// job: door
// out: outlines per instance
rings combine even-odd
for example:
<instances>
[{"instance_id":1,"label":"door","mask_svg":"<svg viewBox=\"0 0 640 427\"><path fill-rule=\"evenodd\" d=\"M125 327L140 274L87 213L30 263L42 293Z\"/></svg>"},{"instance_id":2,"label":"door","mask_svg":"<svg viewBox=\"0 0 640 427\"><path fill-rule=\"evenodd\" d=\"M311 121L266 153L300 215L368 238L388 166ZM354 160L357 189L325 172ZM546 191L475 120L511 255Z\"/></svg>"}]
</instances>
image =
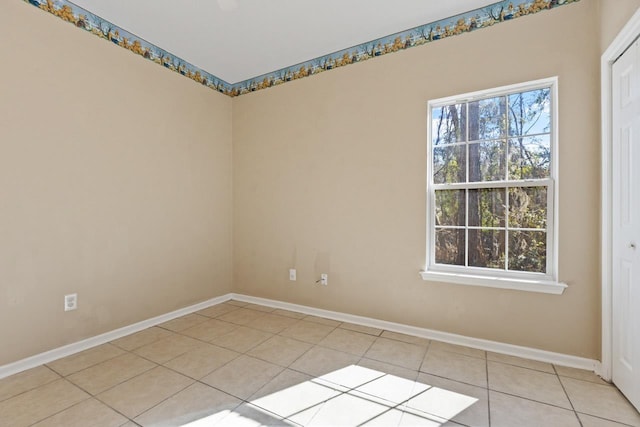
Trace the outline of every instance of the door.
<instances>
[{"instance_id":1,"label":"door","mask_svg":"<svg viewBox=\"0 0 640 427\"><path fill-rule=\"evenodd\" d=\"M613 82L612 93L613 113L612 120L613 144L612 169L613 173L612 192L612 263L613 267L612 322L613 355L612 378L614 383L632 403L640 411L640 65L640 43L636 41L613 65L612 72Z\"/></svg>"}]
</instances>

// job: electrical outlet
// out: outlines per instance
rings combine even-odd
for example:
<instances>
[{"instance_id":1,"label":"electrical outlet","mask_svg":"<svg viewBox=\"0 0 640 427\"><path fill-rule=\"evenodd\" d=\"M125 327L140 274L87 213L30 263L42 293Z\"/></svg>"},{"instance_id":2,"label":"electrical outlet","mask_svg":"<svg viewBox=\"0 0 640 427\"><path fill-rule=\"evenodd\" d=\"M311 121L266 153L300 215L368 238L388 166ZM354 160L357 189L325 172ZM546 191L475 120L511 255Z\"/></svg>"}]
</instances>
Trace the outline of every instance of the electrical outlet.
<instances>
[{"instance_id":1,"label":"electrical outlet","mask_svg":"<svg viewBox=\"0 0 640 427\"><path fill-rule=\"evenodd\" d=\"M296 269L289 269L289 280L291 281L295 281L297 280L296 273Z\"/></svg>"},{"instance_id":2,"label":"electrical outlet","mask_svg":"<svg viewBox=\"0 0 640 427\"><path fill-rule=\"evenodd\" d=\"M328 274L321 274L320 283L322 285L328 286Z\"/></svg>"},{"instance_id":3,"label":"electrical outlet","mask_svg":"<svg viewBox=\"0 0 640 427\"><path fill-rule=\"evenodd\" d=\"M77 293L66 295L65 294L64 301L64 311L69 311L76 310L77 308Z\"/></svg>"}]
</instances>

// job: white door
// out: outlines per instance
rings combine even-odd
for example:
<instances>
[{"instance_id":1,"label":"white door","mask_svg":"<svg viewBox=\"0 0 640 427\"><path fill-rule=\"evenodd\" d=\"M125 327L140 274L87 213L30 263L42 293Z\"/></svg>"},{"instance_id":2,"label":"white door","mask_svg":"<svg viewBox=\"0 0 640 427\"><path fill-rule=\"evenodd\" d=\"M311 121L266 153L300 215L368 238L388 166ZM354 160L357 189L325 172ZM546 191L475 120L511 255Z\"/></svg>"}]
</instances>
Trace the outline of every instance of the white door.
<instances>
[{"instance_id":1,"label":"white door","mask_svg":"<svg viewBox=\"0 0 640 427\"><path fill-rule=\"evenodd\" d=\"M613 317L612 330L613 346L612 352L613 358L612 375L613 381L632 403L640 411L640 49L637 40L613 65L612 73L613 79L613 115L612 119L613 141L612 229L613 245L612 255L613 267Z\"/></svg>"}]
</instances>

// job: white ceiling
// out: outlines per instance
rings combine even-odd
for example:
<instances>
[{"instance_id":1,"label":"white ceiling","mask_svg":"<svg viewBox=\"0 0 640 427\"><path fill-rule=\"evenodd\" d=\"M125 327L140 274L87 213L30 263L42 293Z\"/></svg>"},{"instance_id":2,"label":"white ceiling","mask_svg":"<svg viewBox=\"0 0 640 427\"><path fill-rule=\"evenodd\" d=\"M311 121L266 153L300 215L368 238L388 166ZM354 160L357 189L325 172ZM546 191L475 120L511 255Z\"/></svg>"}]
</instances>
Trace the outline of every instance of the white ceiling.
<instances>
[{"instance_id":1,"label":"white ceiling","mask_svg":"<svg viewBox=\"0 0 640 427\"><path fill-rule=\"evenodd\" d=\"M72 0L75 4L133 34L232 84L252 78L378 38L489 5L498 0L188 0Z\"/></svg>"}]
</instances>

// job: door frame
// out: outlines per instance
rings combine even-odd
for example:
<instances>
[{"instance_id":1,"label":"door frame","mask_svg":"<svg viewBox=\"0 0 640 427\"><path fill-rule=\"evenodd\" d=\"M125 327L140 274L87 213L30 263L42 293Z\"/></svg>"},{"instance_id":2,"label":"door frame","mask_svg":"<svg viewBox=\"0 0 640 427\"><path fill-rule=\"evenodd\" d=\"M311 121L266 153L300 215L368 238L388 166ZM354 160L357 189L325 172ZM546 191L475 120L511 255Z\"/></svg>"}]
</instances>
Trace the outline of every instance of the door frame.
<instances>
[{"instance_id":1,"label":"door frame","mask_svg":"<svg viewBox=\"0 0 640 427\"><path fill-rule=\"evenodd\" d=\"M613 270L612 259L612 160L612 66L614 62L640 35L640 9L638 9L603 54L601 58L601 180L601 283L602 292L601 296L602 304L601 308L602 324L601 333L602 347L601 362L595 371L604 379L610 381L612 377L612 354L613 350L612 333L612 318L613 314L612 299L612 274Z\"/></svg>"}]
</instances>

